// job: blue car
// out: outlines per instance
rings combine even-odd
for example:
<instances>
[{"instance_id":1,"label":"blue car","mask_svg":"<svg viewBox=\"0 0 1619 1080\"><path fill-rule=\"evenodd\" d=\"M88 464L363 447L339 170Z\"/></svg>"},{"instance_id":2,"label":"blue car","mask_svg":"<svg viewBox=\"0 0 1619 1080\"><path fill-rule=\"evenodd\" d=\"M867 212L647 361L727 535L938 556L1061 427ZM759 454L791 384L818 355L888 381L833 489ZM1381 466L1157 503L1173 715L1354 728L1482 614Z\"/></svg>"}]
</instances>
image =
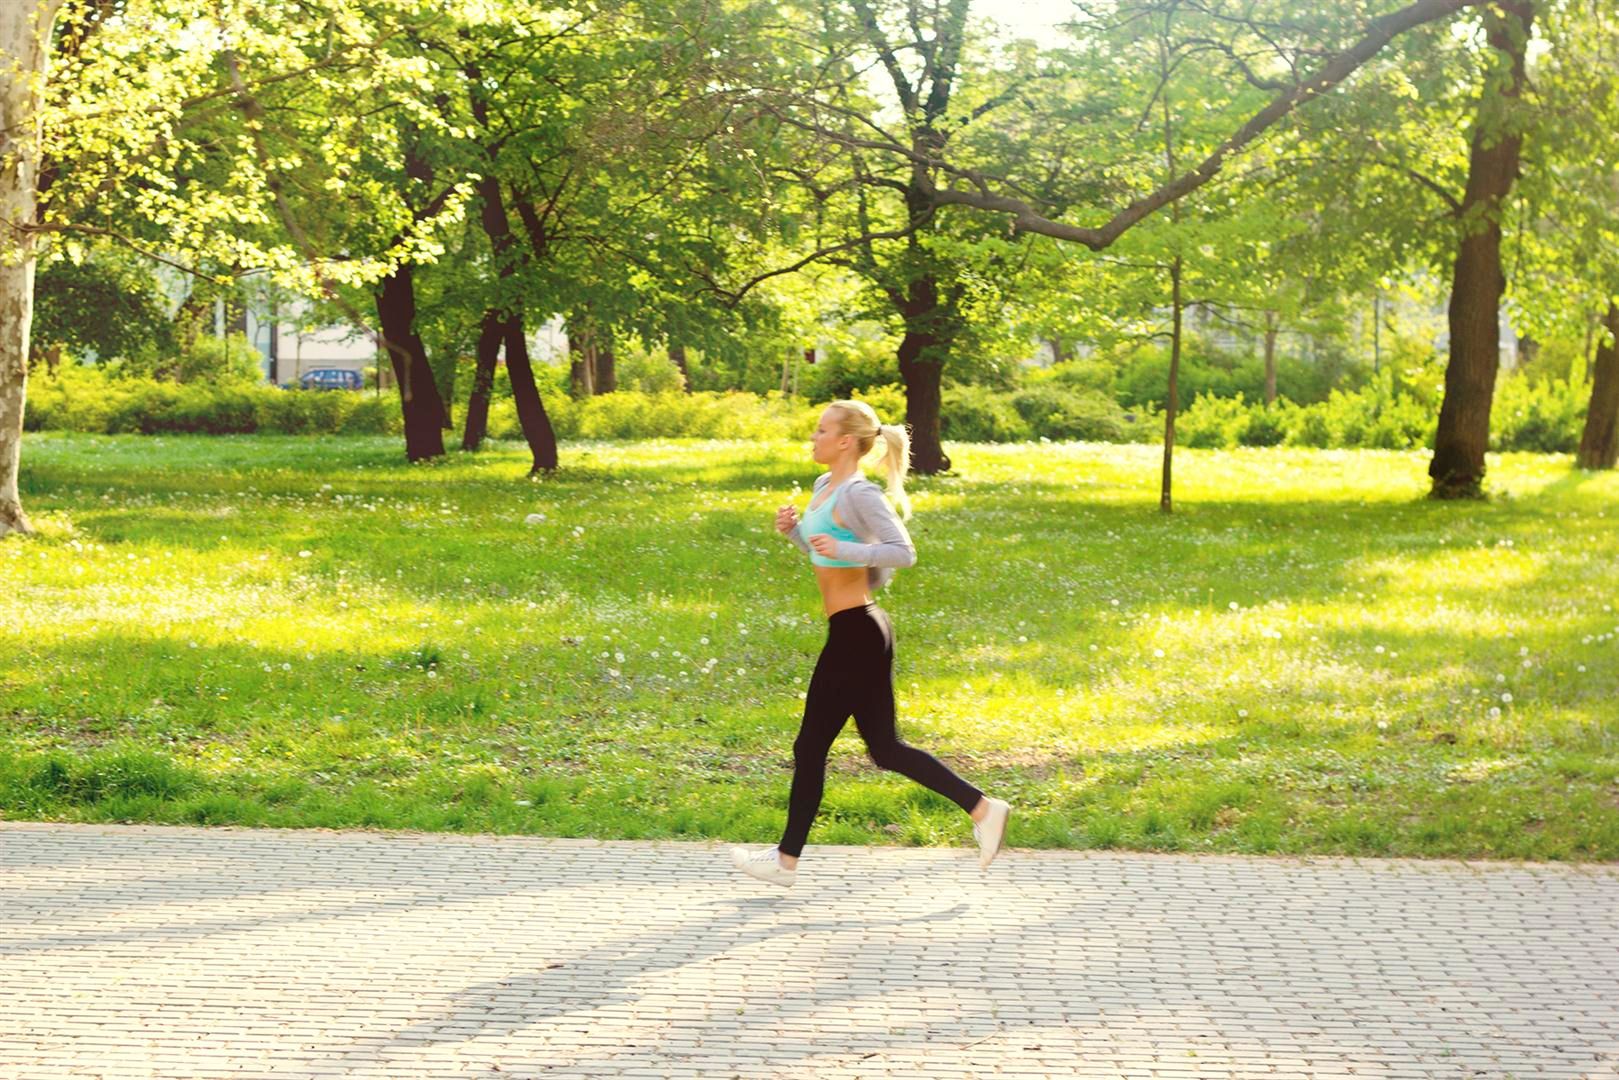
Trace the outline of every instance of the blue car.
<instances>
[{"instance_id":1,"label":"blue car","mask_svg":"<svg viewBox=\"0 0 1619 1080\"><path fill-rule=\"evenodd\" d=\"M360 372L346 369L324 368L308 370L299 378L299 386L304 389L347 390L359 390L363 388L363 381Z\"/></svg>"}]
</instances>

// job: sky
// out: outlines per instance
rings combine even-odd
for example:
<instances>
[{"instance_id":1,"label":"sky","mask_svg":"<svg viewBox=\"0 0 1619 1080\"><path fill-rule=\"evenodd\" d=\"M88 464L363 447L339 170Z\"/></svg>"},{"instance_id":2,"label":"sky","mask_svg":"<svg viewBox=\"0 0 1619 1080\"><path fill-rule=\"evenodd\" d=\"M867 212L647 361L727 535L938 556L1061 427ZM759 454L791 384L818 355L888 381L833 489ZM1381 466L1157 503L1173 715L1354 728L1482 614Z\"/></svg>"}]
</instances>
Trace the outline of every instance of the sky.
<instances>
[{"instance_id":1,"label":"sky","mask_svg":"<svg viewBox=\"0 0 1619 1080\"><path fill-rule=\"evenodd\" d=\"M1046 38L1055 24L1067 20L1073 12L1073 0L979 0L972 8L975 15L991 18L1005 25L1014 36L1034 38L1038 40Z\"/></svg>"}]
</instances>

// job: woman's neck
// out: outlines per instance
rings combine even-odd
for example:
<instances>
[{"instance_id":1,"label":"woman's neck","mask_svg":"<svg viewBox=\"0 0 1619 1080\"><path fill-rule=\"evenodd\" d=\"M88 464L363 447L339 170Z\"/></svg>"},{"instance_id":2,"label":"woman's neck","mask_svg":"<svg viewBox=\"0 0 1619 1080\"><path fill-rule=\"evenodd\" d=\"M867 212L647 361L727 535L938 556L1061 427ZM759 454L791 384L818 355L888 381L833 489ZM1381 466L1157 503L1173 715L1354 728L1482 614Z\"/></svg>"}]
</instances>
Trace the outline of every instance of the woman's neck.
<instances>
[{"instance_id":1,"label":"woman's neck","mask_svg":"<svg viewBox=\"0 0 1619 1080\"><path fill-rule=\"evenodd\" d=\"M828 469L829 485L840 484L859 473L859 461L841 461L832 464Z\"/></svg>"}]
</instances>

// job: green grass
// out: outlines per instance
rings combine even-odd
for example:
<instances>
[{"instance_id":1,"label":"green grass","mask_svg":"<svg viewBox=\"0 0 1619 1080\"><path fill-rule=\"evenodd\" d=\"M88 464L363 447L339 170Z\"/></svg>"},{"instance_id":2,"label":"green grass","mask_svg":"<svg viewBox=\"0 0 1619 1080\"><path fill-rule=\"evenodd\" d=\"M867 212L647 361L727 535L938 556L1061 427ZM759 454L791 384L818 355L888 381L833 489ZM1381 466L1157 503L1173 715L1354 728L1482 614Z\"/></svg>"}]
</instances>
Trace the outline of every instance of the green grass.
<instances>
[{"instance_id":1,"label":"green grass","mask_svg":"<svg viewBox=\"0 0 1619 1080\"><path fill-rule=\"evenodd\" d=\"M799 702L824 630L803 557L771 531L772 509L815 475L802 445L711 442L567 445L559 478L525 480L526 453L510 444L424 468L403 465L395 439L243 437L210 439L32 435L24 444L24 497L41 535L0 541L0 807L8 818L376 827L626 837L775 839L783 819ZM916 481L913 531L922 557L881 599L897 621L901 733L1017 805L1015 845L1197 851L1619 859L1619 476L1574 473L1566 457L1492 456L1488 504L1425 502L1425 455L1368 451L1179 452L1175 517L1156 512L1157 449L1145 446L953 446L959 475ZM932 793L868 766L852 725L835 746L825 805L811 842L964 843L965 816Z\"/></svg>"}]
</instances>

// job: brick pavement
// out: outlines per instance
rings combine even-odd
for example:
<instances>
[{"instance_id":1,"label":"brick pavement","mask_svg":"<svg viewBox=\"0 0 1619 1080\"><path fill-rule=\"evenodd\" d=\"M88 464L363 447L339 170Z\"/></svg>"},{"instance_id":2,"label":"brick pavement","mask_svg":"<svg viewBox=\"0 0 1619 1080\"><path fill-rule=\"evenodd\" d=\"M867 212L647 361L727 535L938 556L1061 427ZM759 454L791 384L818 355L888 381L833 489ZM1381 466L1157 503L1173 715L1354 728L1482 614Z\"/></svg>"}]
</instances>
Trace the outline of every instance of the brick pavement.
<instances>
[{"instance_id":1,"label":"brick pavement","mask_svg":"<svg viewBox=\"0 0 1619 1080\"><path fill-rule=\"evenodd\" d=\"M786 892L734 875L721 845L325 832L0 823L0 1080L51 1078L802 1077L1578 1077L1619 1079L1619 867L1010 851L984 876L967 851L810 847L797 886Z\"/></svg>"}]
</instances>

